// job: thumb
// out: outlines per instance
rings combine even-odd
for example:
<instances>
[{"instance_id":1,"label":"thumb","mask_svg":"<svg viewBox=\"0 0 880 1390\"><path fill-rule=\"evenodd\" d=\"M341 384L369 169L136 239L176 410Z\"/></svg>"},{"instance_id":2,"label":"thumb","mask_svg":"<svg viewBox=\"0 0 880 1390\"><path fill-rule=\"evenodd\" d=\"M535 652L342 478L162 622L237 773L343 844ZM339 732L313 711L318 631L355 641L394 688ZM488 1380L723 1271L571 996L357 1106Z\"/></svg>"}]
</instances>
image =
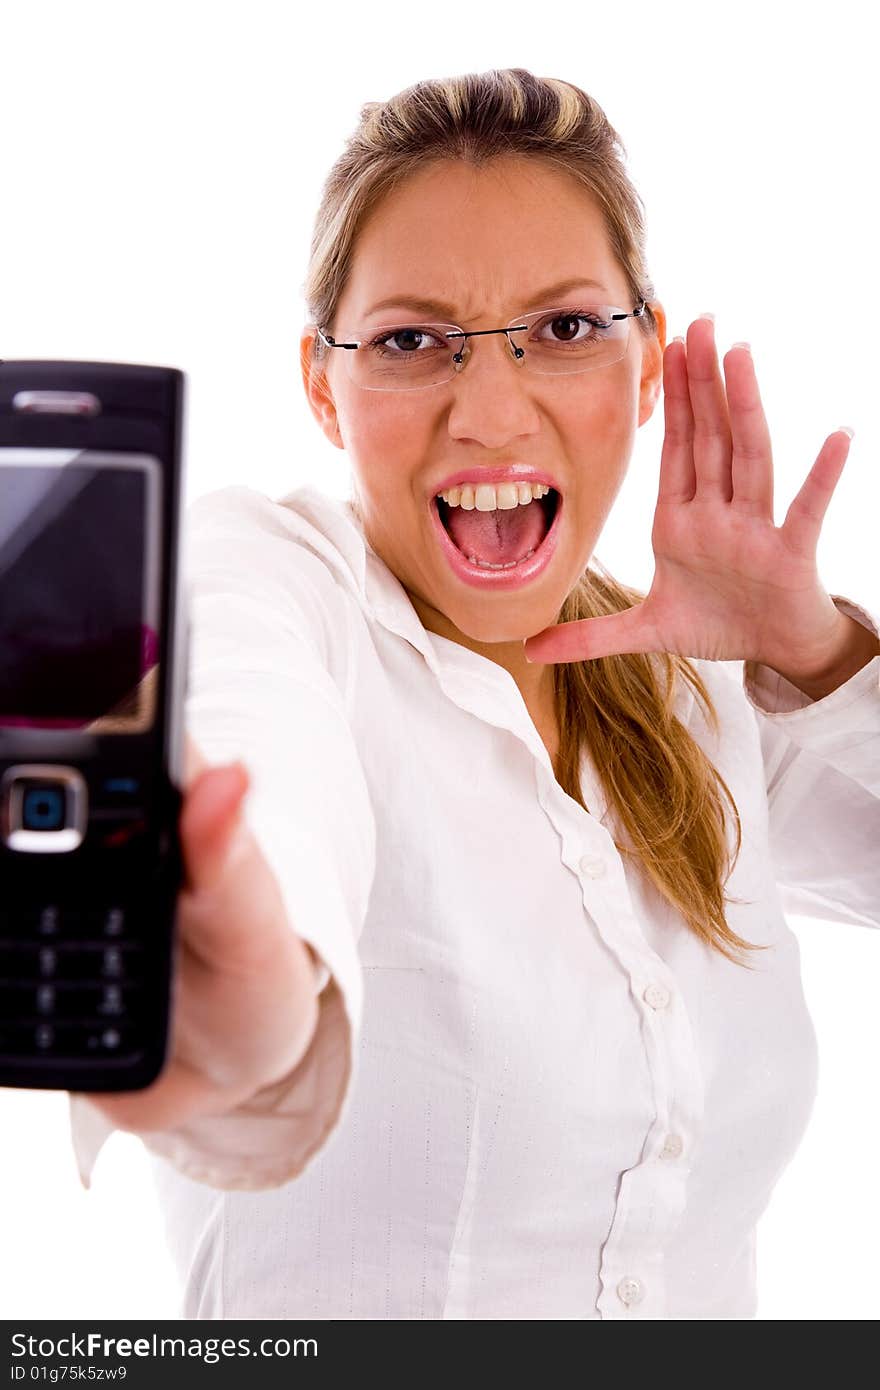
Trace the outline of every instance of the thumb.
<instances>
[{"instance_id":1,"label":"thumb","mask_svg":"<svg viewBox=\"0 0 880 1390\"><path fill-rule=\"evenodd\" d=\"M208 767L195 775L187 791L180 817L180 830L187 889L194 892L210 889L218 884L231 845L242 824L242 801L249 787L249 776L245 765L239 761L228 765Z\"/></svg>"},{"instance_id":2,"label":"thumb","mask_svg":"<svg viewBox=\"0 0 880 1390\"><path fill-rule=\"evenodd\" d=\"M545 664L560 664L573 661L657 650L654 632L645 620L644 603L640 603L622 612L555 625L525 640L523 650L526 661Z\"/></svg>"}]
</instances>

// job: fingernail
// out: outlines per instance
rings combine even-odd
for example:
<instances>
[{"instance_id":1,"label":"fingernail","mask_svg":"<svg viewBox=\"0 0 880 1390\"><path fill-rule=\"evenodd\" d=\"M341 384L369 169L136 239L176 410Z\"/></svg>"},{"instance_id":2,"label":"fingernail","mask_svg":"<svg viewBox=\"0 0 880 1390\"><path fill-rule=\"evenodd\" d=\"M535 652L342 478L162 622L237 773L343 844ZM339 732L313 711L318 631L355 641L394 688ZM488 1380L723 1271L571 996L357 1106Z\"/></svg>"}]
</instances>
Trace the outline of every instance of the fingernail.
<instances>
[{"instance_id":1,"label":"fingernail","mask_svg":"<svg viewBox=\"0 0 880 1390\"><path fill-rule=\"evenodd\" d=\"M677 342L684 343L685 341L684 336L676 335L672 341Z\"/></svg>"},{"instance_id":2,"label":"fingernail","mask_svg":"<svg viewBox=\"0 0 880 1390\"><path fill-rule=\"evenodd\" d=\"M714 324L715 320L715 313L704 312L699 315L700 318L707 319L711 320Z\"/></svg>"},{"instance_id":3,"label":"fingernail","mask_svg":"<svg viewBox=\"0 0 880 1390\"><path fill-rule=\"evenodd\" d=\"M750 352L751 352L751 344L747 341L738 341L732 344L732 348L744 348Z\"/></svg>"},{"instance_id":4,"label":"fingernail","mask_svg":"<svg viewBox=\"0 0 880 1390\"><path fill-rule=\"evenodd\" d=\"M846 433L851 440L854 436L854 431L852 427L846 426L840 426L839 430Z\"/></svg>"}]
</instances>

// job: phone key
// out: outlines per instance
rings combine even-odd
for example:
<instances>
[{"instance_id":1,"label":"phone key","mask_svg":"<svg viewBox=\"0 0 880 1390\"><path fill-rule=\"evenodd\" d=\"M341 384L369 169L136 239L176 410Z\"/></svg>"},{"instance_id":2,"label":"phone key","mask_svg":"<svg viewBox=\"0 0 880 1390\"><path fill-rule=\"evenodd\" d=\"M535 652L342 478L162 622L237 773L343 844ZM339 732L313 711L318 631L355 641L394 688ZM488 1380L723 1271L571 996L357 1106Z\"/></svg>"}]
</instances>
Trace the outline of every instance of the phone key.
<instances>
[{"instance_id":1,"label":"phone key","mask_svg":"<svg viewBox=\"0 0 880 1390\"><path fill-rule=\"evenodd\" d=\"M102 941L131 935L131 926L128 919L133 915L116 903L71 902L60 911L60 927L61 939L71 941Z\"/></svg>"},{"instance_id":2,"label":"phone key","mask_svg":"<svg viewBox=\"0 0 880 1390\"><path fill-rule=\"evenodd\" d=\"M49 904L38 910L36 924L38 933L42 936L54 936L58 933L60 914L57 904Z\"/></svg>"},{"instance_id":3,"label":"phone key","mask_svg":"<svg viewBox=\"0 0 880 1390\"><path fill-rule=\"evenodd\" d=\"M57 940L74 942L131 939L138 917L137 912L112 902L98 906L87 904L57 904L8 906L0 911L0 939L12 941L30 941L52 943Z\"/></svg>"},{"instance_id":4,"label":"phone key","mask_svg":"<svg viewBox=\"0 0 880 1390\"><path fill-rule=\"evenodd\" d=\"M126 1055L143 1050L139 1044L137 1030L120 1022L112 1022L96 1027L80 1027L78 1035L81 1052L86 1055L96 1056L115 1056Z\"/></svg>"},{"instance_id":5,"label":"phone key","mask_svg":"<svg viewBox=\"0 0 880 1390\"><path fill-rule=\"evenodd\" d=\"M11 1058L50 1056L55 1060L127 1056L142 1050L136 1029L119 1022L96 1023L8 1023L0 1020L0 1056Z\"/></svg>"},{"instance_id":6,"label":"phone key","mask_svg":"<svg viewBox=\"0 0 880 1390\"><path fill-rule=\"evenodd\" d=\"M70 979L90 979L94 981L129 982L140 963L143 954L140 946L126 944L109 946L84 946L77 951L72 951L63 965L64 975Z\"/></svg>"},{"instance_id":7,"label":"phone key","mask_svg":"<svg viewBox=\"0 0 880 1390\"><path fill-rule=\"evenodd\" d=\"M49 946L18 942L14 943L0 942L0 977L10 981L59 982L81 980L101 981L105 980L128 981L137 976L143 960L144 949L141 943L122 942L111 945L102 943L62 942Z\"/></svg>"},{"instance_id":8,"label":"phone key","mask_svg":"<svg viewBox=\"0 0 880 1390\"><path fill-rule=\"evenodd\" d=\"M26 942L2 940L0 944L0 977L13 979L35 977L53 977L59 965L59 953L54 946L36 946Z\"/></svg>"},{"instance_id":9,"label":"phone key","mask_svg":"<svg viewBox=\"0 0 880 1390\"><path fill-rule=\"evenodd\" d=\"M110 1022L133 1014L140 1000L141 991L118 983L96 983L71 985L58 991L57 1012L62 1016Z\"/></svg>"},{"instance_id":10,"label":"phone key","mask_svg":"<svg viewBox=\"0 0 880 1390\"><path fill-rule=\"evenodd\" d=\"M79 941L93 935L88 916L77 903L63 904L60 908L58 914L58 932L61 940ZM43 929L41 925L38 929L38 934Z\"/></svg>"},{"instance_id":11,"label":"phone key","mask_svg":"<svg viewBox=\"0 0 880 1390\"><path fill-rule=\"evenodd\" d=\"M118 946L111 946L104 949L101 958L101 971L102 975L113 977L121 977L124 972L124 955Z\"/></svg>"},{"instance_id":12,"label":"phone key","mask_svg":"<svg viewBox=\"0 0 880 1390\"><path fill-rule=\"evenodd\" d=\"M0 985L0 1018L7 1020L16 1020L37 1015L50 1015L54 1012L56 992L54 984L8 983L4 981Z\"/></svg>"},{"instance_id":13,"label":"phone key","mask_svg":"<svg viewBox=\"0 0 880 1390\"><path fill-rule=\"evenodd\" d=\"M62 915L60 906L56 903L45 904L17 903L12 902L5 907L0 915L0 937L19 940L24 939L54 939L59 933Z\"/></svg>"},{"instance_id":14,"label":"phone key","mask_svg":"<svg viewBox=\"0 0 880 1390\"><path fill-rule=\"evenodd\" d=\"M75 934L79 940L102 941L108 939L115 940L121 938L126 939L130 937L135 914L130 910L112 902L105 905L85 905L77 910L78 927Z\"/></svg>"},{"instance_id":15,"label":"phone key","mask_svg":"<svg viewBox=\"0 0 880 1390\"><path fill-rule=\"evenodd\" d=\"M0 982L0 1018L15 1021L39 1022L42 1017L47 1021L74 1019L96 1022L130 1017L141 1009L142 990L129 984L92 982L12 983Z\"/></svg>"},{"instance_id":16,"label":"phone key","mask_svg":"<svg viewBox=\"0 0 880 1390\"><path fill-rule=\"evenodd\" d=\"M126 992L119 983L106 983L100 987L99 997L95 1004L95 1008L98 1013L107 1016L115 1016L122 1015L125 1011Z\"/></svg>"},{"instance_id":17,"label":"phone key","mask_svg":"<svg viewBox=\"0 0 880 1390\"><path fill-rule=\"evenodd\" d=\"M57 1039L57 1030L53 1024L43 1022L33 1023L4 1023L0 1027L0 1054L16 1056L41 1054L52 1051Z\"/></svg>"},{"instance_id":18,"label":"phone key","mask_svg":"<svg viewBox=\"0 0 880 1390\"><path fill-rule=\"evenodd\" d=\"M52 1013L55 1009L57 993L57 987L53 984L41 984L36 987L35 996L35 1002L37 1010L42 1013Z\"/></svg>"},{"instance_id":19,"label":"phone key","mask_svg":"<svg viewBox=\"0 0 880 1390\"><path fill-rule=\"evenodd\" d=\"M122 935L127 929L126 913L121 906L113 906L102 910L102 918L103 934L107 937L116 937Z\"/></svg>"}]
</instances>

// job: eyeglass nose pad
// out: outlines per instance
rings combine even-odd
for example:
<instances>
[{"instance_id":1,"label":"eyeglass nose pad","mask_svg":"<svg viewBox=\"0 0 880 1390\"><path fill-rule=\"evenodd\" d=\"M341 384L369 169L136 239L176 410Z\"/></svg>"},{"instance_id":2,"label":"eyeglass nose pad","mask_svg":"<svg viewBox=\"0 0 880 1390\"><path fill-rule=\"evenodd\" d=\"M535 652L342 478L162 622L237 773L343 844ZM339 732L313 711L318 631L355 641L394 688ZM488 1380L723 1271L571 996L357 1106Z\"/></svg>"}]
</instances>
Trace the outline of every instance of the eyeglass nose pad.
<instances>
[{"instance_id":1,"label":"eyeglass nose pad","mask_svg":"<svg viewBox=\"0 0 880 1390\"><path fill-rule=\"evenodd\" d=\"M505 335L509 345L511 347L515 360L520 361L525 355L525 351L510 337L510 330L505 330Z\"/></svg>"},{"instance_id":2,"label":"eyeglass nose pad","mask_svg":"<svg viewBox=\"0 0 880 1390\"><path fill-rule=\"evenodd\" d=\"M526 351L512 341L508 335L507 330L500 330L504 331L509 345L512 349L515 360L519 361L524 358ZM452 362L459 370L464 361L464 348L460 348L452 357Z\"/></svg>"}]
</instances>

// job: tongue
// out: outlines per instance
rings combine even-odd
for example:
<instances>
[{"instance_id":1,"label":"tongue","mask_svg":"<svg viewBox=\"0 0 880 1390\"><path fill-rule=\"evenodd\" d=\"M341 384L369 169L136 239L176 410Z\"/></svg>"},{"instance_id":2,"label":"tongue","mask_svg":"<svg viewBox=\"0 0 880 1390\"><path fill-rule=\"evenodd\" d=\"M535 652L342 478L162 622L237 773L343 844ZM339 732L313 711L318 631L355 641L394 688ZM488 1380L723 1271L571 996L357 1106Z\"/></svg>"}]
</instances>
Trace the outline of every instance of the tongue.
<instances>
[{"instance_id":1,"label":"tongue","mask_svg":"<svg viewBox=\"0 0 880 1390\"><path fill-rule=\"evenodd\" d=\"M503 564L520 559L531 549L537 549L547 529L547 520L540 499L505 510L500 509L484 512L454 507L447 510L447 529L457 547L467 555L488 563Z\"/></svg>"}]
</instances>

